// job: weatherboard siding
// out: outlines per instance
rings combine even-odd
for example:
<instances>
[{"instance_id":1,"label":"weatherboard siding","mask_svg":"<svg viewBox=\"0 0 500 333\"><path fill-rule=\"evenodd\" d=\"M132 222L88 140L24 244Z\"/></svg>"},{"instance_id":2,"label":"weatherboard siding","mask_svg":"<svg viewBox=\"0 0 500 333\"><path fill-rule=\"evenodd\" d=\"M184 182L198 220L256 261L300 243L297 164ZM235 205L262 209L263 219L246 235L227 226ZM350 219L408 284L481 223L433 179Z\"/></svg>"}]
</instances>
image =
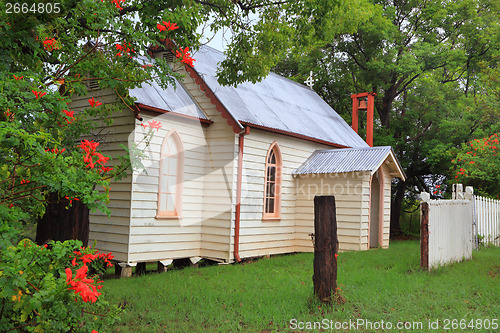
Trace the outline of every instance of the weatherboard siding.
<instances>
[{"instance_id":1,"label":"weatherboard siding","mask_svg":"<svg viewBox=\"0 0 500 333\"><path fill-rule=\"evenodd\" d=\"M127 261L129 240L130 209L131 187L131 177L127 177L119 181L112 181L110 186L109 199L107 206L111 211L110 217L100 211L90 212L90 221L89 244L96 243L96 249L104 253L112 252L116 260L123 261ZM115 111L109 117L113 122L113 127L101 125L90 135L83 138L100 142L98 150L108 156L112 156L112 159L106 164L109 166L116 166L118 162L117 156L121 156L125 155L125 151L120 147L120 144L127 144L129 136L134 127L134 118L131 110L125 108L121 111ZM92 97L104 104L110 104L116 101L117 97L114 90L106 89L107 90L90 91L87 96L81 97L71 96L72 101L68 108L75 111L75 118L78 118L78 112L90 107L88 99Z\"/></svg>"},{"instance_id":2,"label":"weatherboard siding","mask_svg":"<svg viewBox=\"0 0 500 333\"><path fill-rule=\"evenodd\" d=\"M145 156L142 162L146 170L136 170L133 177L131 206L132 210L130 232L129 262L163 260L199 256L201 243L201 226L203 206L201 200L191 200L203 196L203 179L206 144L205 135L206 128L198 121L176 117L170 114L155 114L144 111L141 116L145 125L152 121L159 121L162 125L161 129L152 131L153 135L148 146L142 143L138 146L143 152ZM182 206L180 216L171 218L157 218L159 173L161 148L164 139L172 130L177 132L184 148L183 182L182 189ZM151 128L144 128L137 119L134 135L135 141L139 144L150 132Z\"/></svg>"},{"instance_id":3,"label":"weatherboard siding","mask_svg":"<svg viewBox=\"0 0 500 333\"><path fill-rule=\"evenodd\" d=\"M365 249L362 244L367 243L368 232L366 228L362 227L364 221L368 222L367 218L369 213L368 206L364 204L368 191L366 185L369 174L362 172L349 172L351 173L329 174L313 174L303 175L298 177L298 186L304 190L298 192L296 203L297 208L296 227L296 231L297 247L298 251L309 252L313 251L313 245L310 234L314 233L314 195L334 195L336 203L337 232L340 250L356 250Z\"/></svg>"},{"instance_id":4,"label":"weatherboard siding","mask_svg":"<svg viewBox=\"0 0 500 333\"><path fill-rule=\"evenodd\" d=\"M205 135L207 141L204 170L203 196L197 199L203 204L201 229L201 237L200 256L229 262L233 260L234 237L234 208L237 165L234 161L237 157L237 136L227 122L194 80L183 70L184 75L182 82L187 91L213 123L207 127Z\"/></svg>"},{"instance_id":5,"label":"weatherboard siding","mask_svg":"<svg viewBox=\"0 0 500 333\"><path fill-rule=\"evenodd\" d=\"M226 122L212 104L204 110L209 114L209 117L215 122L207 128L207 150L205 166L205 171L204 194L201 200L203 204L202 245L201 256L229 261L234 257L232 253L233 249L231 241L231 231L234 224L234 193L236 177L236 167L235 158L237 153L235 146L236 136ZM200 99L206 99L203 95Z\"/></svg>"},{"instance_id":6,"label":"weatherboard siding","mask_svg":"<svg viewBox=\"0 0 500 333\"><path fill-rule=\"evenodd\" d=\"M243 162L243 172L239 254L241 258L292 252L297 251L296 236L296 216L301 213L296 209L297 181L291 173L304 162L314 150L328 148L327 146L293 138L283 135L252 128L249 134L245 136ZM265 171L265 161L269 148L274 141L276 141L282 154L282 186L281 209L281 220L263 220Z\"/></svg>"}]
</instances>

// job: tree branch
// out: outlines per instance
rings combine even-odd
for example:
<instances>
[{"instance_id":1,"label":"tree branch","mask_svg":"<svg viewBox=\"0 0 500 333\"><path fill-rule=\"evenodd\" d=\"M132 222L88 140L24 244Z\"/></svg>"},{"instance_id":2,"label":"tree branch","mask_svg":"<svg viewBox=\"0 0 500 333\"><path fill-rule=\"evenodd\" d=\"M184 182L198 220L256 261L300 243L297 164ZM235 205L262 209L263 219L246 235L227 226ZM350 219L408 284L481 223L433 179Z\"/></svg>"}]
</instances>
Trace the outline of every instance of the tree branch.
<instances>
[{"instance_id":1,"label":"tree branch","mask_svg":"<svg viewBox=\"0 0 500 333\"><path fill-rule=\"evenodd\" d=\"M418 139L424 135L428 132L432 124L432 121L429 121L428 125L425 128L425 129L415 136L414 137L405 139L405 141L406 143L414 141Z\"/></svg>"},{"instance_id":2,"label":"tree branch","mask_svg":"<svg viewBox=\"0 0 500 333\"><path fill-rule=\"evenodd\" d=\"M255 4L253 5L243 4L241 1L237 0L232 0L233 3L237 4L240 8L241 9L245 11L249 11L253 9L260 8L268 6L276 5L280 5L288 3L290 1L281 1L266 3Z\"/></svg>"}]
</instances>

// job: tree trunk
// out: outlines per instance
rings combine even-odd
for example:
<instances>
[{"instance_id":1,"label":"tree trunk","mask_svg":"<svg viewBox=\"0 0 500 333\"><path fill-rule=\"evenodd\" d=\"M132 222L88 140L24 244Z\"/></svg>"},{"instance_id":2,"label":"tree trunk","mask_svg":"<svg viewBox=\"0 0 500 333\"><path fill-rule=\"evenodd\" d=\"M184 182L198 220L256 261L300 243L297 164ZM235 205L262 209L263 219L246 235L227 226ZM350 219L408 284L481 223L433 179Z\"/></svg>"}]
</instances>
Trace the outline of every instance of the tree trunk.
<instances>
[{"instance_id":1,"label":"tree trunk","mask_svg":"<svg viewBox=\"0 0 500 333\"><path fill-rule=\"evenodd\" d=\"M381 98L377 98L375 103L377 111L379 115L380 120L383 127L389 129L390 125L390 117L392 110L392 105L394 100L397 96L395 87L391 86L385 93Z\"/></svg>"},{"instance_id":2,"label":"tree trunk","mask_svg":"<svg viewBox=\"0 0 500 333\"><path fill-rule=\"evenodd\" d=\"M400 219L402 209L402 205L404 197L406 186L406 182L400 180L397 185L394 197L394 199L391 204L390 232L390 235L393 236L401 234Z\"/></svg>"},{"instance_id":3,"label":"tree trunk","mask_svg":"<svg viewBox=\"0 0 500 333\"><path fill-rule=\"evenodd\" d=\"M76 239L82 241L84 246L88 246L89 232L89 211L88 207L79 201L73 200L72 205L66 209L70 202L65 199L59 200L57 194L50 194L50 203L47 205L45 214L37 223L36 243L41 245L50 240L61 241L72 239Z\"/></svg>"},{"instance_id":4,"label":"tree trunk","mask_svg":"<svg viewBox=\"0 0 500 333\"><path fill-rule=\"evenodd\" d=\"M314 201L315 219L314 223L315 227L314 258L314 273L313 278L314 292L321 302L330 302L332 295L336 292L337 284L337 261L336 256L338 249L336 214L335 200L335 196L315 196Z\"/></svg>"}]
</instances>

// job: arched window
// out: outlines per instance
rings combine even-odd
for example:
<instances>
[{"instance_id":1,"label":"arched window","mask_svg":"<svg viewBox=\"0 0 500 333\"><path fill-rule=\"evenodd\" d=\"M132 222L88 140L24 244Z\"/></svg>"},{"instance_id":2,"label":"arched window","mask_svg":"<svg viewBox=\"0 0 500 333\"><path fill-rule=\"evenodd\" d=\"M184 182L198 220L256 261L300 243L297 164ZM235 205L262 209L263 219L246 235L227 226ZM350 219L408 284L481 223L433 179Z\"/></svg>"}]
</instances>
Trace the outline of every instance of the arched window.
<instances>
[{"instance_id":1,"label":"arched window","mask_svg":"<svg viewBox=\"0 0 500 333\"><path fill-rule=\"evenodd\" d=\"M282 164L281 152L276 142L274 142L270 147L266 156L265 171L264 207L263 219L280 219L281 201L281 186Z\"/></svg>"},{"instance_id":2,"label":"arched window","mask_svg":"<svg viewBox=\"0 0 500 333\"><path fill-rule=\"evenodd\" d=\"M157 211L157 218L166 218L181 217L181 211L183 179L184 153L182 142L177 132L173 128L164 139L161 147L159 181L158 200Z\"/></svg>"}]
</instances>

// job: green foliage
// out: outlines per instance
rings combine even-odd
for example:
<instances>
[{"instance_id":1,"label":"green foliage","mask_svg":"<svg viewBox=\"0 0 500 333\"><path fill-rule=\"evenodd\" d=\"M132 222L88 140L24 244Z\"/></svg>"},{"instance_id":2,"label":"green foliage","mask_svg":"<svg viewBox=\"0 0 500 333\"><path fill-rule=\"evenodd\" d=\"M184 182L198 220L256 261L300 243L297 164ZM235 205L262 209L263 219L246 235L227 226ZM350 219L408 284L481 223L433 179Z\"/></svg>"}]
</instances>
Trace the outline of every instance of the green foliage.
<instances>
[{"instance_id":1,"label":"green foliage","mask_svg":"<svg viewBox=\"0 0 500 333\"><path fill-rule=\"evenodd\" d=\"M26 238L16 246L5 247L0 253L2 266L0 272L0 331L57 332L89 332L93 329L98 330L114 321L119 308L110 305L100 297L91 306L70 288L66 270L78 272L85 264L81 263L82 256L74 254L76 250L87 254L87 258L93 255L95 251L88 248L82 249L79 241L52 242L44 246L38 246ZM97 256L89 263L95 266L103 267L105 256ZM87 285L98 286L98 276L90 278L85 275ZM70 263L74 257L76 266Z\"/></svg>"},{"instance_id":2,"label":"green foliage","mask_svg":"<svg viewBox=\"0 0 500 333\"><path fill-rule=\"evenodd\" d=\"M350 123L351 119L351 94L363 92L376 92L375 104L374 145L392 145L407 175L407 181L397 183L391 221L396 222L403 194L414 198L419 191L428 191L434 187L433 179L440 175L453 180L454 176L449 173L451 160L463 143L498 132L499 117L498 72L500 45L499 35L500 27L500 0L450 0L425 2L414 0L401 2L374 0L374 15L358 28L357 32L338 36L325 46L312 53L313 57L301 59L289 59L277 67L278 71L301 82L308 76L310 69L314 71L318 80L315 84L315 90Z\"/></svg>"},{"instance_id":3,"label":"green foliage","mask_svg":"<svg viewBox=\"0 0 500 333\"><path fill-rule=\"evenodd\" d=\"M212 26L219 27L225 25L230 25L234 34L226 52L227 57L222 63L218 73L219 80L222 84L233 85L246 81L256 82L269 73L270 69L285 58L295 58L307 57L319 47L325 47L336 35L355 32L358 27L367 21L373 14L374 7L365 0L348 1L330 0L285 1L278 6L269 6L267 1L261 1L256 4L237 2L240 7L251 11L253 20L239 21L234 25L236 12L220 19ZM227 0L214 1L224 8L232 6Z\"/></svg>"},{"instance_id":4,"label":"green foliage","mask_svg":"<svg viewBox=\"0 0 500 333\"><path fill-rule=\"evenodd\" d=\"M38 92L36 77L29 77L26 72L23 79L17 80L9 73L0 73L0 104L4 110L0 116L0 168L2 172L0 176L0 203L4 206L0 210L0 222L12 223L12 215L24 216L23 219L36 218L44 213L46 194L54 191L61 197L78 198L91 207L107 211L104 202L108 195L96 192L95 185L109 186L109 181L97 172L86 167L82 153L73 143L78 133L82 133L83 124L77 122L68 123L69 119L63 111L68 101L57 92L48 91L46 95L36 98L32 90Z\"/></svg>"},{"instance_id":5,"label":"green foliage","mask_svg":"<svg viewBox=\"0 0 500 333\"><path fill-rule=\"evenodd\" d=\"M498 199L500 195L500 173L497 171L500 164L500 156L498 152L500 148L499 135L496 133L488 137L474 140L468 143L463 145L461 150L457 154L456 159L452 159L453 167L455 174L455 182L470 185L474 187L476 193L482 195L492 197Z\"/></svg>"}]
</instances>

